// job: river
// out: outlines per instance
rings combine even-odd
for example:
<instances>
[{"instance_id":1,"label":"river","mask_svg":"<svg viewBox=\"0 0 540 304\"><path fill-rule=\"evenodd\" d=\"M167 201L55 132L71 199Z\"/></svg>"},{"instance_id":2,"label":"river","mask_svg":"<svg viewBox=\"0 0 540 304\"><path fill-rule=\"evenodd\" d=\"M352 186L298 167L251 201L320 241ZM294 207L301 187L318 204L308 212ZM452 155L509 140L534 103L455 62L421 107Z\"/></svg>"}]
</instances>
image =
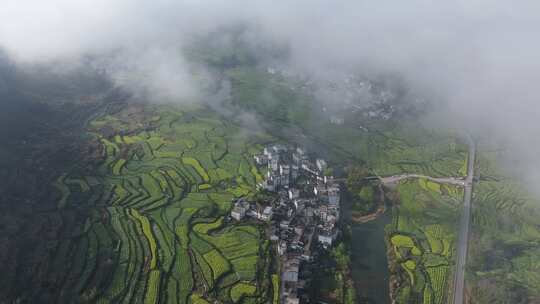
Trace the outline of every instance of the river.
<instances>
[{"instance_id":1,"label":"river","mask_svg":"<svg viewBox=\"0 0 540 304\"><path fill-rule=\"evenodd\" d=\"M391 222L391 212L390 210L378 218L368 223L352 225L352 242L351 246L352 254L351 258L352 266L352 274L357 292L359 303L380 304L386 304L390 302L389 297L389 275L386 252L386 245L384 239L384 227Z\"/></svg>"}]
</instances>

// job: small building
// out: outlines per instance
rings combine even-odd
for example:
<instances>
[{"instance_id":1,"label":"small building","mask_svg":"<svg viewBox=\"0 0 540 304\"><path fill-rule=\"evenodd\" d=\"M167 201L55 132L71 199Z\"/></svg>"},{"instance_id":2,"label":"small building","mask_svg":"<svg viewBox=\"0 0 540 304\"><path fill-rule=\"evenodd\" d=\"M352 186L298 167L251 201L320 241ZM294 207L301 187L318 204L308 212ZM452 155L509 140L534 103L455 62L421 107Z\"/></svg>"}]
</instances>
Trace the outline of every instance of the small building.
<instances>
[{"instance_id":1,"label":"small building","mask_svg":"<svg viewBox=\"0 0 540 304\"><path fill-rule=\"evenodd\" d=\"M286 261L284 266L283 279L284 282L298 282L298 276L300 261L298 258L293 258Z\"/></svg>"},{"instance_id":2,"label":"small building","mask_svg":"<svg viewBox=\"0 0 540 304\"><path fill-rule=\"evenodd\" d=\"M292 153L292 159L294 164L298 165L300 164L307 159L307 157L304 151L300 148L298 148L297 151Z\"/></svg>"},{"instance_id":3,"label":"small building","mask_svg":"<svg viewBox=\"0 0 540 304\"><path fill-rule=\"evenodd\" d=\"M339 217L339 213L327 213L325 222L326 221L328 223L335 224L337 221Z\"/></svg>"},{"instance_id":4,"label":"small building","mask_svg":"<svg viewBox=\"0 0 540 304\"><path fill-rule=\"evenodd\" d=\"M288 195L290 200L293 200L299 198L300 194L300 192L299 190L295 188L291 188L290 190L289 188Z\"/></svg>"},{"instance_id":5,"label":"small building","mask_svg":"<svg viewBox=\"0 0 540 304\"><path fill-rule=\"evenodd\" d=\"M306 205L304 200L300 200L296 199L298 200L294 200L294 203L297 213L301 213L301 212L305 207Z\"/></svg>"},{"instance_id":6,"label":"small building","mask_svg":"<svg viewBox=\"0 0 540 304\"><path fill-rule=\"evenodd\" d=\"M304 212L305 216L309 218L313 217L315 212L314 211L312 207L311 206L304 208Z\"/></svg>"},{"instance_id":7,"label":"small building","mask_svg":"<svg viewBox=\"0 0 540 304\"><path fill-rule=\"evenodd\" d=\"M247 212L250 208L250 203L244 199L241 198L234 203L234 207L231 211L231 217L239 221L243 219L246 216Z\"/></svg>"},{"instance_id":8,"label":"small building","mask_svg":"<svg viewBox=\"0 0 540 304\"><path fill-rule=\"evenodd\" d=\"M318 215L321 219L322 221L326 222L327 220L328 210L328 206L326 205L320 205L318 209Z\"/></svg>"},{"instance_id":9,"label":"small building","mask_svg":"<svg viewBox=\"0 0 540 304\"><path fill-rule=\"evenodd\" d=\"M344 122L344 118L339 117L335 116L331 116L330 118L330 122L333 124L338 125L343 125L345 121Z\"/></svg>"},{"instance_id":10,"label":"small building","mask_svg":"<svg viewBox=\"0 0 540 304\"><path fill-rule=\"evenodd\" d=\"M255 155L254 158L255 162L259 165L267 164L268 162L268 157L266 155L262 154L263 155Z\"/></svg>"},{"instance_id":11,"label":"small building","mask_svg":"<svg viewBox=\"0 0 540 304\"><path fill-rule=\"evenodd\" d=\"M331 247L333 240L330 235L320 234L318 237L318 241L323 244Z\"/></svg>"},{"instance_id":12,"label":"small building","mask_svg":"<svg viewBox=\"0 0 540 304\"><path fill-rule=\"evenodd\" d=\"M315 168L312 168L309 163L305 162L304 161L301 165L301 168L305 171L309 173L314 175L318 175L318 173Z\"/></svg>"},{"instance_id":13,"label":"small building","mask_svg":"<svg viewBox=\"0 0 540 304\"><path fill-rule=\"evenodd\" d=\"M231 213L231 217L238 221L242 220L245 217L246 213L246 209L240 206L236 206L232 209Z\"/></svg>"},{"instance_id":14,"label":"small building","mask_svg":"<svg viewBox=\"0 0 540 304\"><path fill-rule=\"evenodd\" d=\"M279 176L279 184L280 186L288 188L290 184L290 179L288 174L283 174Z\"/></svg>"},{"instance_id":15,"label":"small building","mask_svg":"<svg viewBox=\"0 0 540 304\"><path fill-rule=\"evenodd\" d=\"M299 236L303 236L304 232L304 227L302 226L295 226L294 228L295 234Z\"/></svg>"},{"instance_id":16,"label":"small building","mask_svg":"<svg viewBox=\"0 0 540 304\"><path fill-rule=\"evenodd\" d=\"M324 245L325 246L332 246L333 242L337 239L338 233L337 229L333 228L334 229L325 229L319 232L318 237L318 241Z\"/></svg>"},{"instance_id":17,"label":"small building","mask_svg":"<svg viewBox=\"0 0 540 304\"><path fill-rule=\"evenodd\" d=\"M335 206L339 206L340 202L340 193L339 188L335 187L329 187L328 190L328 200L329 204Z\"/></svg>"},{"instance_id":18,"label":"small building","mask_svg":"<svg viewBox=\"0 0 540 304\"><path fill-rule=\"evenodd\" d=\"M318 184L314 186L313 194L320 196L321 195L325 195L327 194L327 190L325 185L323 184Z\"/></svg>"},{"instance_id":19,"label":"small building","mask_svg":"<svg viewBox=\"0 0 540 304\"><path fill-rule=\"evenodd\" d=\"M285 304L298 304L300 303L300 299L297 297L288 296L287 298L286 296Z\"/></svg>"},{"instance_id":20,"label":"small building","mask_svg":"<svg viewBox=\"0 0 540 304\"><path fill-rule=\"evenodd\" d=\"M290 166L288 165L283 165L283 164L279 166L281 176L282 175L289 175L290 171Z\"/></svg>"},{"instance_id":21,"label":"small building","mask_svg":"<svg viewBox=\"0 0 540 304\"><path fill-rule=\"evenodd\" d=\"M271 171L277 171L279 168L279 157L273 157L269 160L268 165L270 170L271 168Z\"/></svg>"},{"instance_id":22,"label":"small building","mask_svg":"<svg viewBox=\"0 0 540 304\"><path fill-rule=\"evenodd\" d=\"M327 164L325 160L321 159L317 159L316 161L316 165L319 170L319 171L323 172L327 167Z\"/></svg>"},{"instance_id":23,"label":"small building","mask_svg":"<svg viewBox=\"0 0 540 304\"><path fill-rule=\"evenodd\" d=\"M276 190L276 186L274 180L270 179L269 179L260 184L263 186L261 187L268 191L273 192Z\"/></svg>"},{"instance_id":24,"label":"small building","mask_svg":"<svg viewBox=\"0 0 540 304\"><path fill-rule=\"evenodd\" d=\"M273 213L273 210L271 206L270 208L269 206L265 208L264 209L261 215L260 214L260 219L264 221L270 221L272 217Z\"/></svg>"},{"instance_id":25,"label":"small building","mask_svg":"<svg viewBox=\"0 0 540 304\"><path fill-rule=\"evenodd\" d=\"M310 251L306 251L299 257L303 260L309 262L313 260L312 255L311 257Z\"/></svg>"},{"instance_id":26,"label":"small building","mask_svg":"<svg viewBox=\"0 0 540 304\"><path fill-rule=\"evenodd\" d=\"M280 153L288 150L288 149L285 145L279 144L275 144L277 145L274 145L270 148L272 149L274 153Z\"/></svg>"},{"instance_id":27,"label":"small building","mask_svg":"<svg viewBox=\"0 0 540 304\"><path fill-rule=\"evenodd\" d=\"M278 248L278 253L279 255L283 255L285 254L287 250L287 246L286 242L282 241L279 244L277 250Z\"/></svg>"},{"instance_id":28,"label":"small building","mask_svg":"<svg viewBox=\"0 0 540 304\"><path fill-rule=\"evenodd\" d=\"M299 169L298 165L292 165L291 168L291 179L295 182L299 175Z\"/></svg>"},{"instance_id":29,"label":"small building","mask_svg":"<svg viewBox=\"0 0 540 304\"><path fill-rule=\"evenodd\" d=\"M289 209L287 212L287 218L290 218L288 219L292 218L294 212L293 209Z\"/></svg>"}]
</instances>

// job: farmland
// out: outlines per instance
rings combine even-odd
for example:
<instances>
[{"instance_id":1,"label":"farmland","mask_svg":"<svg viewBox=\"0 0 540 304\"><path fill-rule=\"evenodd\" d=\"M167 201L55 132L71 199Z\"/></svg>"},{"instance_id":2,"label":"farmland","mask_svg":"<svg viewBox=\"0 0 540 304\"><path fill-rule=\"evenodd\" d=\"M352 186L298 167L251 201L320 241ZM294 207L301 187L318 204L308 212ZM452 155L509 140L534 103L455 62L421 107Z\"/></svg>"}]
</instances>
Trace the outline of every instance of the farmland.
<instances>
[{"instance_id":1,"label":"farmland","mask_svg":"<svg viewBox=\"0 0 540 304\"><path fill-rule=\"evenodd\" d=\"M392 279L391 287L392 295L399 303L445 303L448 295L450 277L453 261L456 237L455 233L460 201L462 197L462 190L451 186L439 184L423 179L416 179L403 182L397 187L396 191L399 198L392 211L393 215L392 223L386 227L387 238Z\"/></svg>"},{"instance_id":2,"label":"farmland","mask_svg":"<svg viewBox=\"0 0 540 304\"><path fill-rule=\"evenodd\" d=\"M108 303L209 303L216 301L223 303L265 303L272 300L272 274L258 275L259 270L265 269L269 249L264 244L262 228L255 224L234 225L225 221L234 197L255 195L260 175L253 163L252 156L270 138L261 133L252 133L249 137L238 136L239 128L204 107L146 106L137 105L100 116L89 123L87 132L100 148L101 160L98 166L83 175L78 172L68 172L55 180L51 187L57 191L57 207L64 210L83 209L88 211L83 231L70 241L59 242L52 262L72 265L66 276L58 274L58 289L55 296L57 303L85 302ZM53 267L55 273L61 273L62 267Z\"/></svg>"},{"instance_id":3,"label":"farmland","mask_svg":"<svg viewBox=\"0 0 540 304\"><path fill-rule=\"evenodd\" d=\"M473 196L475 207L472 214L471 238L466 283L469 287L471 300L477 303L536 303L540 297L540 246L538 241L540 236L538 200L519 183L519 177L510 177L507 172L502 172L498 166L501 150L484 143L480 148L479 160L477 167L481 180L477 183Z\"/></svg>"},{"instance_id":4,"label":"farmland","mask_svg":"<svg viewBox=\"0 0 540 304\"><path fill-rule=\"evenodd\" d=\"M395 110L391 118L370 117L369 111L349 107L336 110L344 119L344 124L331 123L322 102L303 84L240 60L235 65L223 64L223 76L230 82L232 109L256 113L257 123L274 137L257 130L247 130L234 122L235 113L226 118L203 106L145 105L125 102L121 92L112 91L104 97L67 96L53 105L25 102L19 111L0 110L2 130L0 189L4 202L0 207L0 269L3 275L0 294L5 301L38 303L278 303L280 283L262 227L253 222L232 223L227 220L232 198L255 195L255 185L266 175L253 165L251 156L275 138L302 145L328 160L338 176L344 167L363 166L372 174L384 176L407 173L440 176L465 176L467 150L457 133L422 122L420 111L401 111L399 99L391 105ZM494 152L481 150L479 165L480 181L475 183L471 242L467 280L468 294L474 303L524 303L536 301L540 297L538 205L515 179L503 176L496 170ZM459 189L420 179L402 182L393 193L392 224L386 227L386 241L390 265L392 296L400 303L443 303L447 299L454 257L455 225L462 194ZM325 261L329 266L316 274L321 278L317 296L345 303L354 302L354 290L347 281L349 248L328 253ZM370 213L376 193L368 186L358 193L363 213ZM370 292L358 283L359 302ZM372 255L386 256L383 248ZM364 252L369 247L362 243L358 250ZM383 240L382 234L371 237Z\"/></svg>"},{"instance_id":5,"label":"farmland","mask_svg":"<svg viewBox=\"0 0 540 304\"><path fill-rule=\"evenodd\" d=\"M140 98L114 87L90 70L73 77L51 78L48 72L41 75L47 82L16 84L18 76L0 77L11 90L0 90L0 243L0 303L279 303L279 265L271 254L263 227L251 220L233 224L227 219L233 198L255 195L255 186L266 174L253 165L252 158L267 142L278 141L298 144L328 160L332 173L341 178L346 169L359 165L374 175L419 174L435 177L465 176L467 148L458 133L431 119L428 123L430 107L397 88L395 98L366 100L385 88L384 81L368 80L374 89L367 98L349 99L320 93L328 89L339 91L344 79L334 78L329 85L293 76L278 66L274 73L265 66L273 60L258 60L270 55L236 40L231 48L220 46L222 31L210 37L210 45L201 45L190 51L190 60L201 61L216 69L229 96L222 103L207 102L213 107L226 110L217 112L203 106L139 104ZM455 226L462 194L459 189L421 179L404 181L388 194L393 203L381 222L353 230L367 236L350 248L344 235L342 244L320 259L324 267L314 268L316 298L335 303L352 303L358 300L387 299L387 252L390 265L392 297L399 303L445 303L454 266ZM538 204L517 179L497 171L499 148L481 146L476 172L481 172L474 186L472 225L466 287L470 303L537 303L540 298L540 236ZM375 210L378 192L372 187L364 187L355 194L352 211L368 214ZM352 286L349 276L355 253L386 258L382 260L367 258L361 263L378 265L368 271L361 265L359 280ZM256 124L245 125L238 115L254 116ZM373 240L380 241L383 246L369 246ZM332 115L343 119L341 123L332 122Z\"/></svg>"}]
</instances>

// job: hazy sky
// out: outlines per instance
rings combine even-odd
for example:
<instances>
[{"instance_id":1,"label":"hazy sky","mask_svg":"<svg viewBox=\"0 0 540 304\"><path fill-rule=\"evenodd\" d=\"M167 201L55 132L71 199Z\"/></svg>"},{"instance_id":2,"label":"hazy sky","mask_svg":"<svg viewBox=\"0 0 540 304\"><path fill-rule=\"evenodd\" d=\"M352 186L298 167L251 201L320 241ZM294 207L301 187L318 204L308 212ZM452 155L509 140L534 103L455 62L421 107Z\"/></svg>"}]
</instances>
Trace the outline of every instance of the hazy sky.
<instances>
[{"instance_id":1,"label":"hazy sky","mask_svg":"<svg viewBox=\"0 0 540 304\"><path fill-rule=\"evenodd\" d=\"M346 71L352 67L367 71L396 74L404 78L412 88L448 106L448 120L482 126L481 131L496 133L514 146L516 154L533 160L540 151L540 107L537 90L540 73L540 1L469 0L445 1L411 0L407 1L367 0L334 1L310 0L275 1L263 0L160 0L154 1L132 0L1 0L0 5L0 44L16 61L25 62L75 59L84 54L114 54L111 64L131 73L147 75L138 84L174 98L190 98L198 92L190 76L190 63L183 58L179 50L190 37L234 23L248 23L257 26L265 38L290 45L292 66L321 74L330 71ZM540 166L538 160L526 173L533 174Z\"/></svg>"}]
</instances>

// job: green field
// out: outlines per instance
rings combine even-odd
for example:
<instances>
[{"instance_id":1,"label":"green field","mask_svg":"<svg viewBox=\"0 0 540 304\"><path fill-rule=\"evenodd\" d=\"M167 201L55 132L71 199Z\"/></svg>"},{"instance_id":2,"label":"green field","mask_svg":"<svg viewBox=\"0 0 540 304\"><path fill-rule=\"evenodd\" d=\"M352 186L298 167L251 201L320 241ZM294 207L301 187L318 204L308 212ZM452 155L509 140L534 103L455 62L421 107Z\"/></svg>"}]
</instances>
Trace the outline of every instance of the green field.
<instances>
[{"instance_id":1,"label":"green field","mask_svg":"<svg viewBox=\"0 0 540 304\"><path fill-rule=\"evenodd\" d=\"M399 202L393 209L393 223L385 228L391 250L390 258L392 274L400 284L395 293L396 298L399 303L417 303L432 304L445 303L449 293L449 280L453 263L456 223L459 214L458 210L463 190L449 186L439 184L422 179L415 179L400 184L396 190L399 195Z\"/></svg>"},{"instance_id":2,"label":"green field","mask_svg":"<svg viewBox=\"0 0 540 304\"><path fill-rule=\"evenodd\" d=\"M89 124L88 132L101 146L101 164L90 175L79 175L75 172L64 175L53 184L59 193L58 208L65 209L75 205L84 206L86 202L75 202L79 192L95 198L84 232L76 239L59 247L57 258L74 266L70 271L71 280L63 281L57 302L138 303L190 303L235 302L264 303L273 299L271 272L264 276L258 275L259 268L264 266L269 250L264 244L262 229L252 225L235 226L224 222L224 217L230 210L234 197L255 195L260 175L253 164L252 156L269 137L261 133L237 137L240 129L204 107L184 110L173 106L145 106L137 112L139 128L133 126L129 116L129 108L97 118Z\"/></svg>"},{"instance_id":3,"label":"green field","mask_svg":"<svg viewBox=\"0 0 540 304\"><path fill-rule=\"evenodd\" d=\"M473 199L474 205L472 216L471 236L466 283L471 287L470 298L476 303L536 303L540 297L540 227L537 222L540 217L539 201L520 184L520 179L516 177L510 177L499 169L499 149L493 150L486 146L480 145L477 170L482 179L475 186ZM496 286L496 288L485 288L485 286Z\"/></svg>"},{"instance_id":4,"label":"green field","mask_svg":"<svg viewBox=\"0 0 540 304\"><path fill-rule=\"evenodd\" d=\"M428 125L419 117L409 111L398 111L390 120L363 117L364 112L357 112L352 109L344 110L345 123L341 126L330 123L327 112L321 111L325 104L320 104L313 92L303 89L303 84L279 75L273 75L252 67L239 67L227 71L227 76L231 79L233 103L243 108L257 113L266 119L273 134L294 142L298 140L296 136L300 132L308 138L313 150L320 150L330 162L341 164L351 164L360 165L364 163L377 174L384 176L403 173L415 173L433 176L464 176L467 151L466 145L460 138L458 132L441 128L433 128L432 124ZM396 109L401 105L395 104Z\"/></svg>"}]
</instances>

